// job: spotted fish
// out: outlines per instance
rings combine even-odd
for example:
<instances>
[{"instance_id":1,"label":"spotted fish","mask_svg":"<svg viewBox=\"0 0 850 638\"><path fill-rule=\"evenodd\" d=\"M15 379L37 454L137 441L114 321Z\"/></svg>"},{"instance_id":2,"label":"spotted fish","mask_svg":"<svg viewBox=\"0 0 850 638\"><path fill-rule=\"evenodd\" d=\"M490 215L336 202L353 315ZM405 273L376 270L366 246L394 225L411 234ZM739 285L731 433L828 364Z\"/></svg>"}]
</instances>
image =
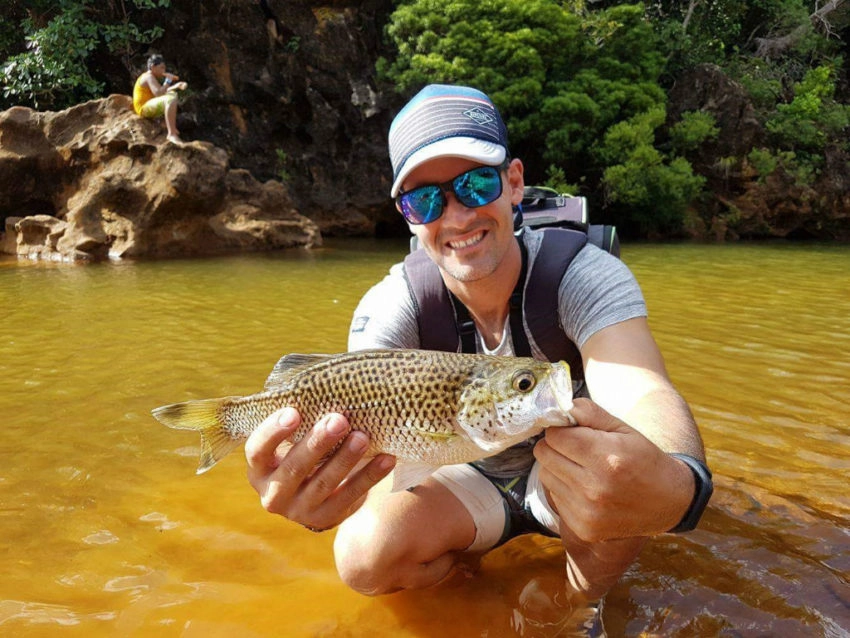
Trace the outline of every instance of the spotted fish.
<instances>
[{"instance_id":1,"label":"spotted fish","mask_svg":"<svg viewBox=\"0 0 850 638\"><path fill-rule=\"evenodd\" d=\"M570 411L572 407L572 386L568 364L521 358L415 350L370 350L331 355L290 354L281 358L266 381L264 391L249 396L199 400L163 406L153 410L153 416L168 427L200 431L202 441L199 474L208 470L253 432L268 415L288 405L299 410L303 421L288 442L298 442L325 413L337 412L346 416L352 428L370 434L369 457L381 453L397 456L394 489L403 489L419 483L439 466L469 462L491 456L550 427L574 424Z\"/></svg>"}]
</instances>

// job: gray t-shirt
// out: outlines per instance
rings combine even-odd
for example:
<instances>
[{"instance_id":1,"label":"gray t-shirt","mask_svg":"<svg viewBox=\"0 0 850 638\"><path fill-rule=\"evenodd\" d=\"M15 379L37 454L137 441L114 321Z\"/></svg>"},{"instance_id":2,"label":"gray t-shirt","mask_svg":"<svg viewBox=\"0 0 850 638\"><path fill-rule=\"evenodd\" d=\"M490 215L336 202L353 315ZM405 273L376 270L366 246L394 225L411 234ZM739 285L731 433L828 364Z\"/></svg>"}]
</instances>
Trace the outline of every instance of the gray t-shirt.
<instances>
[{"instance_id":1,"label":"gray t-shirt","mask_svg":"<svg viewBox=\"0 0 850 638\"><path fill-rule=\"evenodd\" d=\"M552 318L561 326L568 338L580 348L596 332L611 325L633 318L647 316L646 306L637 281L621 260L588 243L571 262L560 284L558 294L559 316ZM349 334L348 347L350 351L374 348L419 348L419 335L415 307L400 263L392 266L388 275L365 294L355 311ZM531 441L526 445L521 444L476 464L489 473L510 475L528 468L533 462ZM487 349L476 332L478 352L509 356L514 355L509 324L507 320L502 341L494 350ZM542 240L542 232L527 228L522 234L528 253L530 273ZM535 344L530 343L535 358L545 358Z\"/></svg>"}]
</instances>

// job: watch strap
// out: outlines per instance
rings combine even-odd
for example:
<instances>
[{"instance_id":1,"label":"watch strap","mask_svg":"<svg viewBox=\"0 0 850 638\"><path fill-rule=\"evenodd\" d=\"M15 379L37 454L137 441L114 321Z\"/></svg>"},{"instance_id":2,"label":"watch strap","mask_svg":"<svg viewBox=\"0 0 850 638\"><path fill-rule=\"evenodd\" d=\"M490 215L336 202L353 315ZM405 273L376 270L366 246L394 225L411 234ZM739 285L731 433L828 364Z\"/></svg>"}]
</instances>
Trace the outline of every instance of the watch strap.
<instances>
[{"instance_id":1,"label":"watch strap","mask_svg":"<svg viewBox=\"0 0 850 638\"><path fill-rule=\"evenodd\" d=\"M679 453L671 453L670 455L684 462L691 470L695 479L695 493L690 505L680 522L667 533L679 533L693 530L697 525L713 493L713 486L712 475L705 463L692 456Z\"/></svg>"}]
</instances>

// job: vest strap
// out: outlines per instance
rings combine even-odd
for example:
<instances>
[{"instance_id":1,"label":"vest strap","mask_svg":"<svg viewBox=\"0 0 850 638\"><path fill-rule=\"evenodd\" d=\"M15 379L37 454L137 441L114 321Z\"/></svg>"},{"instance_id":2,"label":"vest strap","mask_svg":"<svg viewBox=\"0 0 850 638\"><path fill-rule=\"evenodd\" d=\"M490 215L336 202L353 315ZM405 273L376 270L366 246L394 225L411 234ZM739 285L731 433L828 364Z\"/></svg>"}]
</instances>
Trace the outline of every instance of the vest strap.
<instances>
[{"instance_id":1,"label":"vest strap","mask_svg":"<svg viewBox=\"0 0 850 638\"><path fill-rule=\"evenodd\" d=\"M529 273L527 251L520 235L518 239L522 253L522 271L510 300L510 322L515 354L519 356L532 356L530 337L549 362L563 360L569 362L574 379L584 378L579 350L566 336L559 322L558 291L560 283L571 261L588 240L584 232L560 228L548 228L543 230L542 246ZM406 256L404 263L407 284L414 302L418 324L421 349L475 353L475 326L467 308L447 290L438 268L421 248Z\"/></svg>"}]
</instances>

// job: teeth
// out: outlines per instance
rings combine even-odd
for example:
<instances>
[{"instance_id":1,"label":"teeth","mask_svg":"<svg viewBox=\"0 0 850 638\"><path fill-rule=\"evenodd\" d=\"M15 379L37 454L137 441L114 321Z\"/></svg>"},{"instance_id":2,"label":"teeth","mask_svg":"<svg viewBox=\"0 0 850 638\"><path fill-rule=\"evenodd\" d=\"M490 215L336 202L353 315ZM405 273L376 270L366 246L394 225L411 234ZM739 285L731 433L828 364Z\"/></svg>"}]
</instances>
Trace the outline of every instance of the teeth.
<instances>
[{"instance_id":1,"label":"teeth","mask_svg":"<svg viewBox=\"0 0 850 638\"><path fill-rule=\"evenodd\" d=\"M467 247L477 243L482 239L483 235L483 231L478 233L472 237L468 239L463 241L449 242L449 246L454 249L458 249Z\"/></svg>"}]
</instances>

